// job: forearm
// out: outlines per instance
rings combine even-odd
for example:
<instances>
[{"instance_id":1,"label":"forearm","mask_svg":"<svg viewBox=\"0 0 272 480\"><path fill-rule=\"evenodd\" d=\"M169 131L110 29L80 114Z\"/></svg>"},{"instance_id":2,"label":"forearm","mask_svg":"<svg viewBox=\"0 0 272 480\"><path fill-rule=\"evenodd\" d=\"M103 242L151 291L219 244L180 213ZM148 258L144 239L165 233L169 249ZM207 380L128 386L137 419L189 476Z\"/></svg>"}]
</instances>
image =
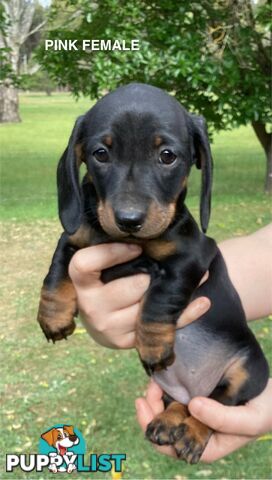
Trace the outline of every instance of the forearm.
<instances>
[{"instance_id":1,"label":"forearm","mask_svg":"<svg viewBox=\"0 0 272 480\"><path fill-rule=\"evenodd\" d=\"M248 236L244 237L235 238L222 242L219 247L223 255L232 281L239 294L248 320L252 320L264 317L272 313L272 224L271 224Z\"/></svg>"}]
</instances>

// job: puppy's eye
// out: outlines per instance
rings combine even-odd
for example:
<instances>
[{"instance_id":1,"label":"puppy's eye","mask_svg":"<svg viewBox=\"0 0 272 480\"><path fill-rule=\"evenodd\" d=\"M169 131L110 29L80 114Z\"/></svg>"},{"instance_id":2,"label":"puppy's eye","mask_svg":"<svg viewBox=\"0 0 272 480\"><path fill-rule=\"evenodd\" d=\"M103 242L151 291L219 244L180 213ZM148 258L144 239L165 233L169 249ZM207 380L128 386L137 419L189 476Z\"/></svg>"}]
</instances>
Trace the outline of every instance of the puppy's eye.
<instances>
[{"instance_id":1,"label":"puppy's eye","mask_svg":"<svg viewBox=\"0 0 272 480\"><path fill-rule=\"evenodd\" d=\"M168 165L172 164L176 160L177 156L171 151L167 149L164 149L160 154L160 155L159 159L161 163Z\"/></svg>"},{"instance_id":2,"label":"puppy's eye","mask_svg":"<svg viewBox=\"0 0 272 480\"><path fill-rule=\"evenodd\" d=\"M93 153L93 154L98 161L102 163L106 163L109 159L109 157L108 153L105 149L101 148L100 148Z\"/></svg>"}]
</instances>

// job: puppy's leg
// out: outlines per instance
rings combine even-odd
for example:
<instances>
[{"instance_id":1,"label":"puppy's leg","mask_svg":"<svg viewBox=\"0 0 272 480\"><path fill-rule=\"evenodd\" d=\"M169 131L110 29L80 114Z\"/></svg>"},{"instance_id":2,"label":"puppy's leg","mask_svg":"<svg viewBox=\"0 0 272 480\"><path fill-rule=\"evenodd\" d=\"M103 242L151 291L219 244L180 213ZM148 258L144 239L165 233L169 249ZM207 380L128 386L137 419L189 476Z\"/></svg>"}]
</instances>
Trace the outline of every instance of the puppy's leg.
<instances>
[{"instance_id":1,"label":"puppy's leg","mask_svg":"<svg viewBox=\"0 0 272 480\"><path fill-rule=\"evenodd\" d=\"M217 252L217 248L214 242L204 236L200 238L197 226L189 220L186 229L187 234L183 238L181 232L172 244L169 256L159 258L159 275L152 278L144 299L136 330L136 347L143 364L148 374L167 367L173 363L175 357L173 350L176 326L179 316L188 304L192 295ZM185 255L183 250L186 246Z\"/></svg>"},{"instance_id":2,"label":"puppy's leg","mask_svg":"<svg viewBox=\"0 0 272 480\"><path fill-rule=\"evenodd\" d=\"M174 401L164 412L156 417L149 425L147 429L146 436L152 441L160 445L163 443L173 445L178 457L189 463L197 463L201 457L208 442L213 432L211 429L190 415L182 418L185 407ZM246 357L241 354L226 371L221 380L210 396L210 397L226 405L236 405L243 404L260 393L265 387L269 375L267 363L256 341L252 338L252 342L247 351Z\"/></svg>"},{"instance_id":3,"label":"puppy's leg","mask_svg":"<svg viewBox=\"0 0 272 480\"><path fill-rule=\"evenodd\" d=\"M146 432L146 437L152 442L159 445L172 445L175 449L177 456L189 463L197 463L199 460L213 431L190 415L187 406L181 404L173 400L162 413L156 416L148 426Z\"/></svg>"},{"instance_id":4,"label":"puppy's leg","mask_svg":"<svg viewBox=\"0 0 272 480\"><path fill-rule=\"evenodd\" d=\"M72 334L75 328L75 323L74 318L77 309L76 300L76 294L72 283L68 274L68 269L69 263L76 249L69 244L67 235L63 233L59 241L50 266L49 272L45 278L42 286L38 315L37 319L47 339L55 341L63 339Z\"/></svg>"},{"instance_id":5,"label":"puppy's leg","mask_svg":"<svg viewBox=\"0 0 272 480\"><path fill-rule=\"evenodd\" d=\"M240 405L244 404L261 393L264 389L267 383L269 376L269 367L266 359L260 347L252 333L253 332L248 332L249 339L245 350L244 348L225 372L219 383L211 394L210 397L226 405Z\"/></svg>"},{"instance_id":6,"label":"puppy's leg","mask_svg":"<svg viewBox=\"0 0 272 480\"><path fill-rule=\"evenodd\" d=\"M157 277L151 278L151 283L143 301L141 311L138 320L136 330L136 346L141 360L148 374L150 374L157 370L165 368L173 363L175 357L173 350L176 327L176 323L180 314L187 305L194 290L197 286L204 272L192 265L192 273L189 277L187 270L183 275L183 267L184 263L178 257L160 264L160 273Z\"/></svg>"}]
</instances>

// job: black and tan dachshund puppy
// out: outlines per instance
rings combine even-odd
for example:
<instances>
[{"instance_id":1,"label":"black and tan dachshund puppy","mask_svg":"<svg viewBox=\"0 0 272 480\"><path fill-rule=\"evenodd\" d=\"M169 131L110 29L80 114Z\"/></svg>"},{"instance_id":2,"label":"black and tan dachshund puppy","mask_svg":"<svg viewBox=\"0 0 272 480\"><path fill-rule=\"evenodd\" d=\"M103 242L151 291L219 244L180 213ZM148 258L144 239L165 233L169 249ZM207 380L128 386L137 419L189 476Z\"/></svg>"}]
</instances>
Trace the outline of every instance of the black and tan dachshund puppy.
<instances>
[{"instance_id":1,"label":"black and tan dachshund puppy","mask_svg":"<svg viewBox=\"0 0 272 480\"><path fill-rule=\"evenodd\" d=\"M216 399L226 405L239 405L258 395L264 388L268 379L268 366L260 347L247 325L240 299L229 278L224 261L215 242L204 234L208 226L210 212L212 173L212 160L204 118L188 113L174 98L157 88L142 84L131 84L120 88L104 97L89 111L77 120L66 149L60 160L57 173L59 213L64 230L56 249L49 272L44 281L38 316L39 323L48 340L60 340L73 333L77 308L75 291L68 274L68 265L73 255L78 249L91 245L115 241L136 243L142 245L143 253L136 260L105 270L102 275L103 282L140 272L148 272L151 276L151 282L143 300L136 333L136 347L147 372L153 374L164 390L166 410L149 424L146 435L153 443L173 445L179 457L191 463L198 462L212 432L209 428L190 416L186 406L192 396L203 395ZM200 207L201 231L184 204L189 172L193 165L202 170L202 181ZM176 322L181 313L192 299L203 295L210 297L212 305L210 310L197 321L176 332ZM83 162L87 171L80 186L78 169ZM208 269L210 278L198 289L199 282Z\"/></svg>"}]
</instances>

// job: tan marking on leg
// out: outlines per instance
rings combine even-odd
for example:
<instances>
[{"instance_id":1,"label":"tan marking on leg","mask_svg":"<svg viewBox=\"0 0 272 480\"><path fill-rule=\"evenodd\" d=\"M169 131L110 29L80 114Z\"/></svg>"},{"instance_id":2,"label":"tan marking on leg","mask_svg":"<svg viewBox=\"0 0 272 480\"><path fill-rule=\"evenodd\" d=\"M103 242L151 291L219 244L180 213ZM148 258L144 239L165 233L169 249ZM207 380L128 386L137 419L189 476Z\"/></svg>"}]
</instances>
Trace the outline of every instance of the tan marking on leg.
<instances>
[{"instance_id":1,"label":"tan marking on leg","mask_svg":"<svg viewBox=\"0 0 272 480\"><path fill-rule=\"evenodd\" d=\"M60 284L58 288L50 290L44 286L41 291L41 296L38 314L38 321L43 331L48 339L56 340L60 340L65 337L72 334L75 328L74 316L77 308L75 289L70 279L68 279Z\"/></svg>"},{"instance_id":2,"label":"tan marking on leg","mask_svg":"<svg viewBox=\"0 0 272 480\"><path fill-rule=\"evenodd\" d=\"M174 324L157 323L153 322L145 323L139 320L136 330L136 348L142 361L147 368L149 367L154 371L160 370L172 364L175 358L173 348L176 328Z\"/></svg>"},{"instance_id":3,"label":"tan marking on leg","mask_svg":"<svg viewBox=\"0 0 272 480\"><path fill-rule=\"evenodd\" d=\"M246 359L239 359L233 364L232 364L226 372L224 376L229 382L229 385L226 390L226 396L231 398L237 394L242 386L243 386L249 377L249 375L243 365L245 360Z\"/></svg>"}]
</instances>

